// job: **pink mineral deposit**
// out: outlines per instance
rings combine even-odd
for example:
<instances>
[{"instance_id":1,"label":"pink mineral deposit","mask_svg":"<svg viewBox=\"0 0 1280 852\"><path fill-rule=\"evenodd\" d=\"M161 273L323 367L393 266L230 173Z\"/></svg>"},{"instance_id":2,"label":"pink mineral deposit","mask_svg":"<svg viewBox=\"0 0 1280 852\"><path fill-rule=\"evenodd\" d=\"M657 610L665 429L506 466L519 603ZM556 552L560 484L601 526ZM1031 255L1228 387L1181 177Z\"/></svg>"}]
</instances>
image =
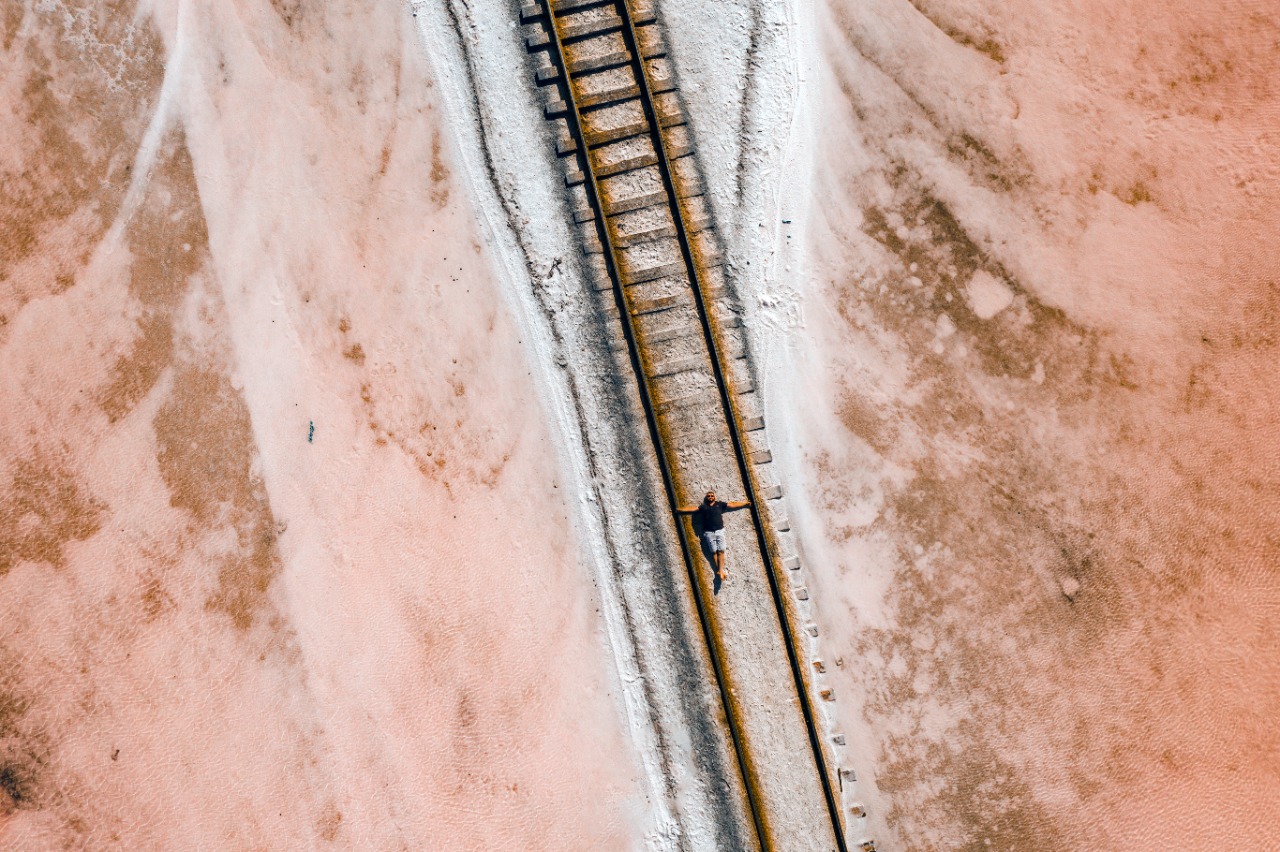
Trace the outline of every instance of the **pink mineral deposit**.
<instances>
[{"instance_id":1,"label":"pink mineral deposit","mask_svg":"<svg viewBox=\"0 0 1280 852\"><path fill-rule=\"evenodd\" d=\"M156 8L5 6L0 358L0 845L7 849L282 849L315 848L509 849L622 848L631 845L636 773L598 619L538 395L453 165L454 149L412 17L400 4L181 3Z\"/></svg>"},{"instance_id":2,"label":"pink mineral deposit","mask_svg":"<svg viewBox=\"0 0 1280 852\"><path fill-rule=\"evenodd\" d=\"M695 782L714 762L718 715L671 726L712 683L674 684L684 669L639 673L634 657L675 648L679 605L655 618L629 610L674 545L640 522L653 553L619 550L605 536L603 500L641 493L613 457L583 462L593 423L573 379L614 359L558 335L573 323L577 239L519 30L517 5L507 1L7 3L0 15L0 849L706 850L729 784ZM794 563L820 729L837 748L852 848L904 850L1264 850L1280 848L1280 89L1280 20L1272 3L947 0L658 0L667 43L748 333ZM618 637L629 618L650 638Z\"/></svg>"}]
</instances>

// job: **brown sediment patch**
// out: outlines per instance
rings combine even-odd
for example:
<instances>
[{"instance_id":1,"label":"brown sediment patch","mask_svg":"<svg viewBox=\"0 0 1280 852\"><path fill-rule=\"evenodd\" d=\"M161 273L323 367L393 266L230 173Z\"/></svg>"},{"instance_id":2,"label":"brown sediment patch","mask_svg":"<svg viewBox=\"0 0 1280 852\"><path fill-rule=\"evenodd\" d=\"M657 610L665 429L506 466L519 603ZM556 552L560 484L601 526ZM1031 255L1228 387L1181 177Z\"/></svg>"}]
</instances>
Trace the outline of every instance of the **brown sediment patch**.
<instances>
[{"instance_id":1,"label":"brown sediment patch","mask_svg":"<svg viewBox=\"0 0 1280 852\"><path fill-rule=\"evenodd\" d=\"M989 720L962 720L953 728L946 742L933 742L924 761L900 754L895 748L908 738L889 738L877 782L893 803L887 817L891 823L908 825L915 830L914 838L930 838L923 842L914 839L910 848L931 848L980 852L1034 848L1038 852L1054 852L1076 848L1063 835L1049 810L1036 801L1020 767L1002 759L999 750L993 747ZM911 795L918 790L920 772L926 772L931 779L943 779L940 792L923 803ZM954 833L938 838L925 826L952 825Z\"/></svg>"},{"instance_id":2,"label":"brown sediment patch","mask_svg":"<svg viewBox=\"0 0 1280 852\"><path fill-rule=\"evenodd\" d=\"M1002 64L1006 63L1006 49L1000 42L993 31L974 22L966 28L949 19L949 15L957 11L944 6L941 7L927 0L909 0L912 6L927 20L956 43L975 50L985 55L996 63ZM970 31L982 30L977 35Z\"/></svg>"},{"instance_id":3,"label":"brown sediment patch","mask_svg":"<svg viewBox=\"0 0 1280 852\"><path fill-rule=\"evenodd\" d=\"M1145 182L1139 180L1134 183L1120 195L1120 200L1126 204L1131 206L1135 206L1141 203L1152 203L1152 195L1150 190Z\"/></svg>"},{"instance_id":4,"label":"brown sediment patch","mask_svg":"<svg viewBox=\"0 0 1280 852\"><path fill-rule=\"evenodd\" d=\"M1079 402L1106 386L1136 387L1137 379L1125 355L1109 349L1099 334L1069 319L1061 309L1044 304L970 237L946 205L899 174L893 204L865 209L863 231L885 248L896 261L878 275L867 276L856 299L841 303L846 319L859 304L871 309L878 326L889 328L902 337L914 351L928 350L935 336L939 319L944 313L988 376L1031 379L1038 364L1052 363L1045 386L1069 402ZM979 271L989 274L1013 292L1013 303L994 317L982 319L970 307L966 287ZM940 353L935 357L919 359L917 368L927 375L946 358Z\"/></svg>"},{"instance_id":5,"label":"brown sediment patch","mask_svg":"<svg viewBox=\"0 0 1280 852\"><path fill-rule=\"evenodd\" d=\"M893 445L894 431L886 416L882 416L870 401L855 391L847 390L840 395L837 415L844 426L852 433L861 439L870 447L883 455Z\"/></svg>"},{"instance_id":6,"label":"brown sediment patch","mask_svg":"<svg viewBox=\"0 0 1280 852\"><path fill-rule=\"evenodd\" d=\"M301 26L312 12L312 4L304 0L270 0L270 4L285 25L291 29Z\"/></svg>"},{"instance_id":7,"label":"brown sediment patch","mask_svg":"<svg viewBox=\"0 0 1280 852\"><path fill-rule=\"evenodd\" d=\"M141 332L128 354L120 356L112 368L112 378L99 395L99 404L111 422L115 422L128 414L151 390L164 370L172 361L174 346L171 319L165 315L145 315L139 323Z\"/></svg>"},{"instance_id":8,"label":"brown sediment patch","mask_svg":"<svg viewBox=\"0 0 1280 852\"><path fill-rule=\"evenodd\" d=\"M129 284L131 294L148 308L154 310L174 310L186 292L189 279L198 271L207 258L208 235L191 158L182 127L175 127L166 136L148 180L146 195L132 216L125 231L126 242L132 255Z\"/></svg>"},{"instance_id":9,"label":"brown sediment patch","mask_svg":"<svg viewBox=\"0 0 1280 852\"><path fill-rule=\"evenodd\" d=\"M316 829L320 838L326 842L335 842L342 828L343 814L334 805L330 805L318 819Z\"/></svg>"},{"instance_id":10,"label":"brown sediment patch","mask_svg":"<svg viewBox=\"0 0 1280 852\"><path fill-rule=\"evenodd\" d=\"M1256 37L1241 39L1210 31L1221 27L1212 24L1173 32L1163 27L1146 31L1126 64L1127 76L1131 77L1124 96L1152 113L1197 118L1218 122L1237 119L1260 104L1274 102L1280 89L1277 85L1274 72L1277 38L1280 32L1276 17L1259 9L1236 9L1231 16L1214 14L1220 20L1238 19L1247 23L1240 30L1253 33Z\"/></svg>"},{"instance_id":11,"label":"brown sediment patch","mask_svg":"<svg viewBox=\"0 0 1280 852\"><path fill-rule=\"evenodd\" d=\"M130 3L104 14L92 4L71 3L49 8L6 3L3 21L6 68L20 82L18 102L0 120L5 126L10 166L0 176L0 278L0 313L12 316L27 300L65 291L118 212L131 178L132 163L163 75L161 41L148 20L136 20ZM37 19L22 25L28 15Z\"/></svg>"},{"instance_id":12,"label":"brown sediment patch","mask_svg":"<svg viewBox=\"0 0 1280 852\"><path fill-rule=\"evenodd\" d=\"M88 539L100 530L106 505L88 495L65 461L38 452L35 456L17 462L6 493L0 501L0 577L17 565L29 561L59 568L65 566L65 548L69 543Z\"/></svg>"},{"instance_id":13,"label":"brown sediment patch","mask_svg":"<svg viewBox=\"0 0 1280 852\"><path fill-rule=\"evenodd\" d=\"M150 622L176 607L176 603L157 576L152 575L146 577L142 586L141 601L146 621Z\"/></svg>"},{"instance_id":14,"label":"brown sediment patch","mask_svg":"<svg viewBox=\"0 0 1280 852\"><path fill-rule=\"evenodd\" d=\"M24 7L16 3L5 4L0 14L0 48L6 52L10 50L25 13Z\"/></svg>"},{"instance_id":15,"label":"brown sediment patch","mask_svg":"<svg viewBox=\"0 0 1280 852\"><path fill-rule=\"evenodd\" d=\"M40 783L48 758L48 749L39 733L31 731L27 718L33 703L14 686L12 671L17 670L10 660L4 660L5 667L0 670L0 827L4 818L19 810L37 809L42 805Z\"/></svg>"},{"instance_id":16,"label":"brown sediment patch","mask_svg":"<svg viewBox=\"0 0 1280 852\"><path fill-rule=\"evenodd\" d=\"M442 209L448 204L450 188L449 183L450 174L442 154L441 137L438 129L434 129L432 134L431 151L431 169L430 174L431 184L429 195L432 201L438 208Z\"/></svg>"},{"instance_id":17,"label":"brown sediment patch","mask_svg":"<svg viewBox=\"0 0 1280 852\"><path fill-rule=\"evenodd\" d=\"M280 569L276 528L263 483L253 469L256 451L248 410L242 397L223 373L187 363L177 369L172 389L152 422L159 447L158 458L161 475L169 490L171 504L190 513L194 521L205 527L228 523L236 530L238 547L222 557L218 575L218 587L206 603L209 608L227 614L238 628L249 629L267 606L267 591Z\"/></svg>"},{"instance_id":18,"label":"brown sediment patch","mask_svg":"<svg viewBox=\"0 0 1280 852\"><path fill-rule=\"evenodd\" d=\"M964 164L971 177L979 184L1004 192L1011 192L1016 189L1025 188L1032 183L1032 174L1027 164L1021 158L1016 167L1004 162L985 144L969 132L962 131L948 140L947 149L955 159Z\"/></svg>"}]
</instances>

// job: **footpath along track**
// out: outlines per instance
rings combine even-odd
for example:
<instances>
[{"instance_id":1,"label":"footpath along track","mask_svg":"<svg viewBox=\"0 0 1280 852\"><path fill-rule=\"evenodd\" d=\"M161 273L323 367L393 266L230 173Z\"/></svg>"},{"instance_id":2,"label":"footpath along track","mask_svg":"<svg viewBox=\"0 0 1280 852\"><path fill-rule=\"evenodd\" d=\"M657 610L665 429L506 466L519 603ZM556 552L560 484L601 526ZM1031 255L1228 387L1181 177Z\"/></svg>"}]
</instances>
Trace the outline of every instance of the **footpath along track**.
<instances>
[{"instance_id":1,"label":"footpath along track","mask_svg":"<svg viewBox=\"0 0 1280 852\"><path fill-rule=\"evenodd\" d=\"M633 0L537 0L521 7L528 48L542 58L535 77L547 93L545 115L563 125L557 145L596 291L618 326L635 378L670 507L698 502L705 483L729 500L744 495L753 502L746 519L730 521L732 578L726 590L718 590L691 524L677 519L680 543L760 848L769 852L848 849L844 811L861 824L866 815L851 799L852 770L834 771L833 750L844 744L840 734L824 738L811 696L810 668L821 674L824 662L811 658L794 627L807 592L799 583L799 559L784 556L780 533L790 529L787 520L770 518L783 493L759 472L771 462L739 314L724 276L723 258L655 13ZM861 840L855 848L873 851L873 841Z\"/></svg>"}]
</instances>

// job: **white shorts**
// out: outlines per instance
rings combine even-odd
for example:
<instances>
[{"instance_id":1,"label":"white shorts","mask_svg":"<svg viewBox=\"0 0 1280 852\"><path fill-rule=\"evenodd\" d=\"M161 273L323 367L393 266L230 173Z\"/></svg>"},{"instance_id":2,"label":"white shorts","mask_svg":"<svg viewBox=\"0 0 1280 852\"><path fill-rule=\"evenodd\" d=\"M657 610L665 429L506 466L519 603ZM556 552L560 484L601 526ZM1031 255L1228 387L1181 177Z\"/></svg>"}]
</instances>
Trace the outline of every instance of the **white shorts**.
<instances>
[{"instance_id":1,"label":"white shorts","mask_svg":"<svg viewBox=\"0 0 1280 852\"><path fill-rule=\"evenodd\" d=\"M725 552L725 538L724 529L712 531L708 530L703 532L703 538L709 549L713 552Z\"/></svg>"}]
</instances>

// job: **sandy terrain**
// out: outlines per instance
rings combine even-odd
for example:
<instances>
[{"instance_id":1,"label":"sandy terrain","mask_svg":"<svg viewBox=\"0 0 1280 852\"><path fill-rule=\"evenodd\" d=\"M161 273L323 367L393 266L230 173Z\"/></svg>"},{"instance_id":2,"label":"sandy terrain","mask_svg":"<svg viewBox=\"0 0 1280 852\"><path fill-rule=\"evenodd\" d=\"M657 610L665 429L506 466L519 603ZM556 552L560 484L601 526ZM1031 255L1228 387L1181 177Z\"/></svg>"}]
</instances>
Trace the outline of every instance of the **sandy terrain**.
<instances>
[{"instance_id":1,"label":"sandy terrain","mask_svg":"<svg viewBox=\"0 0 1280 852\"><path fill-rule=\"evenodd\" d=\"M410 9L394 4L184 4L162 9L6 5L4 17L0 295L0 845L8 849L91 848L626 848L637 844L646 807L588 565L562 484L561 461L499 275L483 244Z\"/></svg>"}]
</instances>

